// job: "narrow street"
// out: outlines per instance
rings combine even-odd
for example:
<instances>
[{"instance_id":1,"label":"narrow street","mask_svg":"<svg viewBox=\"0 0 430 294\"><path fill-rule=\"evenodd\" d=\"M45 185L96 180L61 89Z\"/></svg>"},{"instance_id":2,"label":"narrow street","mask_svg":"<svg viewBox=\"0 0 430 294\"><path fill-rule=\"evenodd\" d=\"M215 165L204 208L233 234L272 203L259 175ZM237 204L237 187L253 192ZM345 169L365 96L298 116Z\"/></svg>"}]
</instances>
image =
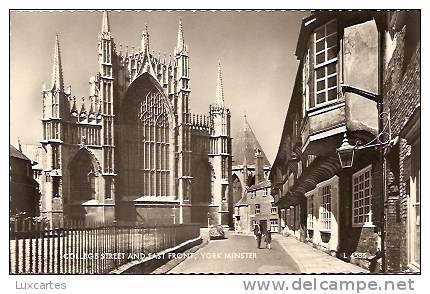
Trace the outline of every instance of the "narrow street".
<instances>
[{"instance_id":1,"label":"narrow street","mask_svg":"<svg viewBox=\"0 0 430 294\"><path fill-rule=\"evenodd\" d=\"M265 249L265 243L262 242L262 249L257 249L256 242L253 236L249 235L238 235L228 232L227 239L219 240L210 240L206 246L198 251L191 257L187 259L171 270L169 273L262 273L299 273L299 268L292 258L288 254L276 241L273 241L271 250Z\"/></svg>"}]
</instances>

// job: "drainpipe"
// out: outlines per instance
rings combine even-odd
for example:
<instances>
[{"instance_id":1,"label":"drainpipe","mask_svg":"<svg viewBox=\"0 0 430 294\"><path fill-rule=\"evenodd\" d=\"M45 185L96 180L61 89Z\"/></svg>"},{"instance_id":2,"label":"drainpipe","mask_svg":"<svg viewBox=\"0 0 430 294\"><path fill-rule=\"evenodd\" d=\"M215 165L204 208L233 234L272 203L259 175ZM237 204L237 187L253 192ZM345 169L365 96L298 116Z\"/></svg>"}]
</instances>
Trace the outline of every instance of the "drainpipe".
<instances>
[{"instance_id":1,"label":"drainpipe","mask_svg":"<svg viewBox=\"0 0 430 294\"><path fill-rule=\"evenodd\" d=\"M381 21L384 25L379 25L378 34L379 39L378 54L378 89L380 100L377 104L378 112L378 133L381 133L384 127L384 122L382 114L384 110L383 85L385 60L384 59L385 34L384 30L385 26L385 15ZM381 188L380 188L382 204L383 204L382 213L381 236L382 272L385 273L386 271L386 255L385 246L386 224L386 172L385 159L384 152L385 148L380 148L379 153L379 159L381 170ZM381 134L380 141L385 142L384 134Z\"/></svg>"}]
</instances>

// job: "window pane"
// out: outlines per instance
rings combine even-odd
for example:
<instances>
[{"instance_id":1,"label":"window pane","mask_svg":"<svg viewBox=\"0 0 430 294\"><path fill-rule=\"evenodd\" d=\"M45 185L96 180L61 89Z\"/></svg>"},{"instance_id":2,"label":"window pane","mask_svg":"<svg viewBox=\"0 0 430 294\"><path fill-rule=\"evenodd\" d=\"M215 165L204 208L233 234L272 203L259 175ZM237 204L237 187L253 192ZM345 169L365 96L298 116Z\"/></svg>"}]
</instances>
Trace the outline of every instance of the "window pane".
<instances>
[{"instance_id":1,"label":"window pane","mask_svg":"<svg viewBox=\"0 0 430 294\"><path fill-rule=\"evenodd\" d=\"M317 94L317 104L324 103L325 101L325 92L324 92Z\"/></svg>"},{"instance_id":2,"label":"window pane","mask_svg":"<svg viewBox=\"0 0 430 294\"><path fill-rule=\"evenodd\" d=\"M336 89L329 90L328 93L328 99L329 101L337 99L337 89L335 88Z\"/></svg>"},{"instance_id":3,"label":"window pane","mask_svg":"<svg viewBox=\"0 0 430 294\"><path fill-rule=\"evenodd\" d=\"M317 65L324 62L325 60L325 52L323 52L321 53L316 55L316 63Z\"/></svg>"},{"instance_id":4,"label":"window pane","mask_svg":"<svg viewBox=\"0 0 430 294\"><path fill-rule=\"evenodd\" d=\"M335 46L337 43L337 35L335 34L326 38L327 42L326 40L327 44L327 48Z\"/></svg>"},{"instance_id":5,"label":"window pane","mask_svg":"<svg viewBox=\"0 0 430 294\"><path fill-rule=\"evenodd\" d=\"M323 90L325 87L325 80L324 80L317 82L317 91Z\"/></svg>"},{"instance_id":6,"label":"window pane","mask_svg":"<svg viewBox=\"0 0 430 294\"><path fill-rule=\"evenodd\" d=\"M327 87L329 88L337 85L337 76L332 76L334 77L330 77L328 80L328 85Z\"/></svg>"},{"instance_id":7,"label":"window pane","mask_svg":"<svg viewBox=\"0 0 430 294\"><path fill-rule=\"evenodd\" d=\"M336 72L336 63L332 63L328 65L327 68L327 75L328 75L332 74Z\"/></svg>"},{"instance_id":8,"label":"window pane","mask_svg":"<svg viewBox=\"0 0 430 294\"><path fill-rule=\"evenodd\" d=\"M322 27L315 32L316 40L321 39L323 36L324 38L324 27Z\"/></svg>"},{"instance_id":9,"label":"window pane","mask_svg":"<svg viewBox=\"0 0 430 294\"><path fill-rule=\"evenodd\" d=\"M330 60L336 57L337 57L337 49L335 46L334 48L328 49L327 52L327 60Z\"/></svg>"},{"instance_id":10,"label":"window pane","mask_svg":"<svg viewBox=\"0 0 430 294\"><path fill-rule=\"evenodd\" d=\"M328 35L337 31L337 26L335 21L332 22L328 24L327 25L327 35Z\"/></svg>"},{"instance_id":11,"label":"window pane","mask_svg":"<svg viewBox=\"0 0 430 294\"><path fill-rule=\"evenodd\" d=\"M319 79L325 76L325 68L323 67L324 68L320 68L316 70L316 74L318 80Z\"/></svg>"},{"instance_id":12,"label":"window pane","mask_svg":"<svg viewBox=\"0 0 430 294\"><path fill-rule=\"evenodd\" d=\"M318 52L322 50L324 50L325 46L324 39L321 40L317 42L316 43L316 52Z\"/></svg>"}]
</instances>

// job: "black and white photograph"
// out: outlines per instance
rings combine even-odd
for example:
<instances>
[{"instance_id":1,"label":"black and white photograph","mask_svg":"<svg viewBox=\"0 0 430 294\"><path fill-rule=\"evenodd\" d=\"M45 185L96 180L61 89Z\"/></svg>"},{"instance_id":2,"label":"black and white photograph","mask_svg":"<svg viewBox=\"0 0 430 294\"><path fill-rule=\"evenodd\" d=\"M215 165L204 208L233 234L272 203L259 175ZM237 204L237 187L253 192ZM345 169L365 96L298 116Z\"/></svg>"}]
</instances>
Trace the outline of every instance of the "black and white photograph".
<instances>
[{"instance_id":1,"label":"black and white photograph","mask_svg":"<svg viewBox=\"0 0 430 294\"><path fill-rule=\"evenodd\" d=\"M359 275L363 279L376 274L414 277L421 272L421 198L421 9L337 10L137 10L99 9L93 10L9 10L9 85L9 275L75 275L276 274Z\"/></svg>"}]
</instances>

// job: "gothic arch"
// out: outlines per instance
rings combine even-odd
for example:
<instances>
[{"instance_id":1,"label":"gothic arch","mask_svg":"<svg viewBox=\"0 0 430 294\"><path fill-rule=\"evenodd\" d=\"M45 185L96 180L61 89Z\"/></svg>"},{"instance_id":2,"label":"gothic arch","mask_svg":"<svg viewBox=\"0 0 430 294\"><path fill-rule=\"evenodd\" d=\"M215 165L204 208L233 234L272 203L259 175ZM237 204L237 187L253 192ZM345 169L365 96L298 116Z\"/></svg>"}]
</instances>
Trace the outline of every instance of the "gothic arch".
<instances>
[{"instance_id":1,"label":"gothic arch","mask_svg":"<svg viewBox=\"0 0 430 294\"><path fill-rule=\"evenodd\" d=\"M83 146L75 155L69 164L70 178L70 196L72 204L77 202L80 204L89 200L96 200L99 193L101 166L92 152Z\"/></svg>"},{"instance_id":2,"label":"gothic arch","mask_svg":"<svg viewBox=\"0 0 430 294\"><path fill-rule=\"evenodd\" d=\"M172 105L163 92L158 82L148 73L144 73L135 79L129 87L121 104L119 119L120 130L118 151L119 157L119 182L120 196L130 196L135 199L144 196L171 196L175 194L174 187L174 147L176 143L174 132L174 113Z\"/></svg>"},{"instance_id":3,"label":"gothic arch","mask_svg":"<svg viewBox=\"0 0 430 294\"><path fill-rule=\"evenodd\" d=\"M237 175L233 175L232 178L233 197L233 206L237 204L240 199L242 198L243 192L243 187L241 182L239 178Z\"/></svg>"},{"instance_id":4,"label":"gothic arch","mask_svg":"<svg viewBox=\"0 0 430 294\"><path fill-rule=\"evenodd\" d=\"M148 72L144 72L134 79L127 89L125 94L121 102L121 114L124 114L124 110L134 96L134 92L143 92L147 91L148 92L153 91L159 93L161 97L161 101L168 113L170 127L172 128L174 123L174 117L175 111L173 106L170 100L166 96L162 87L158 81Z\"/></svg>"}]
</instances>

